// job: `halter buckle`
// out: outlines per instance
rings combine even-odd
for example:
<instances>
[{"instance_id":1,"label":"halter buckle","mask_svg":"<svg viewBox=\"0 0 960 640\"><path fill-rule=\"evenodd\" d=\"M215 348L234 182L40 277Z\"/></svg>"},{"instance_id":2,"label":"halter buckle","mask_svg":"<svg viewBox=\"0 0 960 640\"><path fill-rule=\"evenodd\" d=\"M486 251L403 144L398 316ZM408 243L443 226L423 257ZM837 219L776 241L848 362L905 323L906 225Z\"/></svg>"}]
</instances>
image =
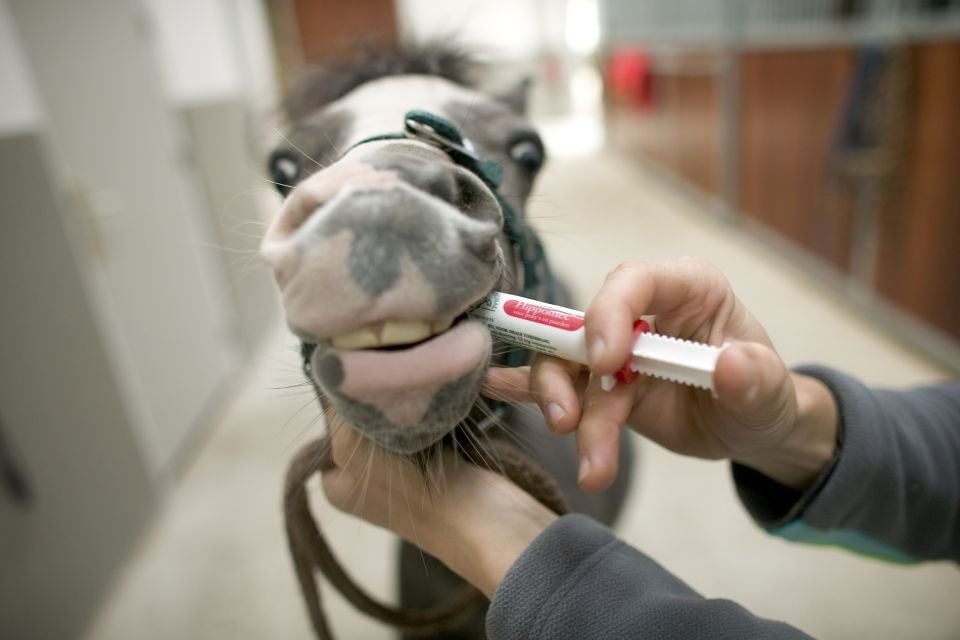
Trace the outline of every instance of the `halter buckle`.
<instances>
[{"instance_id":1,"label":"halter buckle","mask_svg":"<svg viewBox=\"0 0 960 640\"><path fill-rule=\"evenodd\" d=\"M478 162L480 161L475 148L469 140L464 137L462 145L438 133L434 128L427 124L411 118L406 118L404 132L405 136L411 139L424 141L446 152L453 151L463 154Z\"/></svg>"}]
</instances>

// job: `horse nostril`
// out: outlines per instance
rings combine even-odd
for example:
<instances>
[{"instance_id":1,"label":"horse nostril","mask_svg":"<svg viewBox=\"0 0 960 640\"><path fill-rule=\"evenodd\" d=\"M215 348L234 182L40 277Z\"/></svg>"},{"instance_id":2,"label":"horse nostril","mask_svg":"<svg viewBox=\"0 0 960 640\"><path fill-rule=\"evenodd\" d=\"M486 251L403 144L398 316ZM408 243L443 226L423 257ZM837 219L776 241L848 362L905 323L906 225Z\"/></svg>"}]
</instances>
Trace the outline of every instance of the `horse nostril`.
<instances>
[{"instance_id":1,"label":"horse nostril","mask_svg":"<svg viewBox=\"0 0 960 640\"><path fill-rule=\"evenodd\" d=\"M414 181L414 185L420 188L430 194L446 202L453 204L457 196L457 185L453 175L450 171L441 166L435 166L425 169Z\"/></svg>"},{"instance_id":2,"label":"horse nostril","mask_svg":"<svg viewBox=\"0 0 960 640\"><path fill-rule=\"evenodd\" d=\"M492 262L497 258L498 250L497 239L499 235L499 229L477 231L476 229L461 229L460 233L464 246L474 255L483 262Z\"/></svg>"},{"instance_id":3,"label":"horse nostril","mask_svg":"<svg viewBox=\"0 0 960 640\"><path fill-rule=\"evenodd\" d=\"M391 171L397 174L401 180L418 189L451 204L455 204L458 194L458 186L454 171L447 166L437 161L397 154L388 154L372 161L371 165L378 169Z\"/></svg>"}]
</instances>

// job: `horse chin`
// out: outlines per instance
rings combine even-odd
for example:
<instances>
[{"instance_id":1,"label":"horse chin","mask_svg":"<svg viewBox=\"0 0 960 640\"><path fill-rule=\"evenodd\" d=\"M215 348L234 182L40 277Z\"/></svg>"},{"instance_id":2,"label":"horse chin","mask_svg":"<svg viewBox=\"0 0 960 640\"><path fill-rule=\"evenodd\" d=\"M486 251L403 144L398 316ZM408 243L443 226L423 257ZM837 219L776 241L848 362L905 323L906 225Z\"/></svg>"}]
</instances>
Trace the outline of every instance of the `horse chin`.
<instances>
[{"instance_id":1,"label":"horse chin","mask_svg":"<svg viewBox=\"0 0 960 640\"><path fill-rule=\"evenodd\" d=\"M340 415L366 436L387 450L402 454L411 454L426 449L452 430L469 412L478 395L491 354L491 339L488 331L477 321L463 320L445 332L417 345L398 350L342 350L324 346L318 347L311 358L313 376Z\"/></svg>"}]
</instances>

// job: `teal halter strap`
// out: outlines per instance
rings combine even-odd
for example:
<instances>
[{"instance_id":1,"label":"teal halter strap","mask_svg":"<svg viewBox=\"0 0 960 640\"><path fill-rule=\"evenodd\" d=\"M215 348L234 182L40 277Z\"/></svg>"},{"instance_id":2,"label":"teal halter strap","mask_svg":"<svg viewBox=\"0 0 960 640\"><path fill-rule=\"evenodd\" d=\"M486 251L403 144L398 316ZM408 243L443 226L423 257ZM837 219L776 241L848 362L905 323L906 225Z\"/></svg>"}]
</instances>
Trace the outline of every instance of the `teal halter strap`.
<instances>
[{"instance_id":1,"label":"teal halter strap","mask_svg":"<svg viewBox=\"0 0 960 640\"><path fill-rule=\"evenodd\" d=\"M500 192L503 174L501 166L494 161L481 158L470 142L465 139L453 123L435 114L421 110L411 110L405 114L403 132L381 134L366 138L352 145L350 150L369 141L411 139L428 143L442 150L457 164L469 170L482 180L494 195L503 212L505 236L518 257L523 269L523 285L521 296L549 301L555 300L555 288L554 279L541 241L535 230L526 225L515 209ZM507 366L520 366L526 362L529 353L515 349L507 355Z\"/></svg>"}]
</instances>

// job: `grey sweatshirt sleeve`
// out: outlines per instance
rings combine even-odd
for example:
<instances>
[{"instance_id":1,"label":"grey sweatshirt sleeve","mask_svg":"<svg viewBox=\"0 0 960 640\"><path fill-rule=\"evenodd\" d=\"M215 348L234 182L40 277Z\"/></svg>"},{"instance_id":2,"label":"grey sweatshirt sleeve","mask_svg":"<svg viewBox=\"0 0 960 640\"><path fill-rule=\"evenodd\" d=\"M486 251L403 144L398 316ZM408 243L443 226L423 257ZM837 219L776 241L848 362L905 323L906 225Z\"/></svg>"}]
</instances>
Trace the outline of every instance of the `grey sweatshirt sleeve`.
<instances>
[{"instance_id":1,"label":"grey sweatshirt sleeve","mask_svg":"<svg viewBox=\"0 0 960 640\"><path fill-rule=\"evenodd\" d=\"M567 515L557 520L536 538L509 570L493 598L486 617L487 635L491 640L538 639L562 640L567 638L581 640L615 638L742 639L784 639L807 638L805 634L782 623L761 619L729 600L704 598L641 552L619 541L607 528L582 515Z\"/></svg>"},{"instance_id":2,"label":"grey sweatshirt sleeve","mask_svg":"<svg viewBox=\"0 0 960 640\"><path fill-rule=\"evenodd\" d=\"M936 558L960 561L960 383L897 392L870 390L852 378L826 368L808 367L797 370L824 381L837 399L840 418L838 455L806 492L793 491L748 468L733 464L733 473L741 499L755 519L770 532L793 540L840 545L868 555L904 562ZM605 527L579 514L561 517L535 540L512 566L494 596L487 614L487 634L493 640L528 638L805 638L803 633L784 624L758 618L729 600L705 599L644 554L622 543Z\"/></svg>"},{"instance_id":3,"label":"grey sweatshirt sleeve","mask_svg":"<svg viewBox=\"0 0 960 640\"><path fill-rule=\"evenodd\" d=\"M949 559L960 563L960 384L953 383L901 391L872 390L850 377L823 367L802 367L796 371L818 378L830 388L837 401L840 419L839 448L832 463L809 489L802 493L791 490L744 466L732 466L739 495L754 519L770 532L792 540L841 546L863 554L899 562L912 562L925 559Z\"/></svg>"}]
</instances>

